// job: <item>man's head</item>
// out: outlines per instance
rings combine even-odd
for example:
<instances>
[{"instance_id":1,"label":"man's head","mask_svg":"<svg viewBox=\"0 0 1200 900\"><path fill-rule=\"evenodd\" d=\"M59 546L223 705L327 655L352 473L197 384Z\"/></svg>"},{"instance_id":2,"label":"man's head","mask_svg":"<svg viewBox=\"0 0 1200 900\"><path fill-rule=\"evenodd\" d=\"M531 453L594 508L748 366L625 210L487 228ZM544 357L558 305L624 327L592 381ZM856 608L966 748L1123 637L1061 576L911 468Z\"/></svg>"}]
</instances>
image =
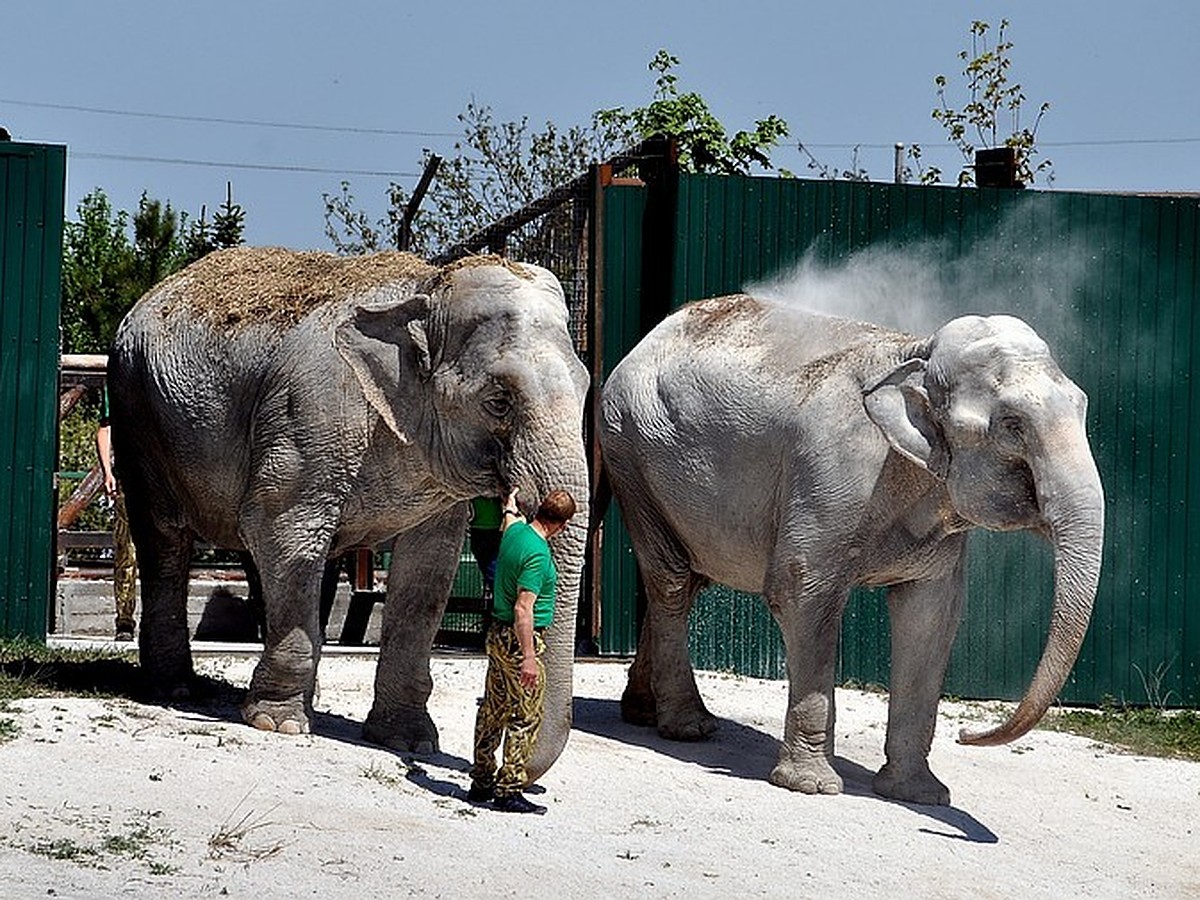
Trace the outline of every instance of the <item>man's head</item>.
<instances>
[{"instance_id":1,"label":"man's head","mask_svg":"<svg viewBox=\"0 0 1200 900\"><path fill-rule=\"evenodd\" d=\"M540 522L547 532L547 536L552 536L562 531L568 522L576 512L576 505L572 496L566 490L554 490L545 496L541 502L535 516L535 521Z\"/></svg>"}]
</instances>

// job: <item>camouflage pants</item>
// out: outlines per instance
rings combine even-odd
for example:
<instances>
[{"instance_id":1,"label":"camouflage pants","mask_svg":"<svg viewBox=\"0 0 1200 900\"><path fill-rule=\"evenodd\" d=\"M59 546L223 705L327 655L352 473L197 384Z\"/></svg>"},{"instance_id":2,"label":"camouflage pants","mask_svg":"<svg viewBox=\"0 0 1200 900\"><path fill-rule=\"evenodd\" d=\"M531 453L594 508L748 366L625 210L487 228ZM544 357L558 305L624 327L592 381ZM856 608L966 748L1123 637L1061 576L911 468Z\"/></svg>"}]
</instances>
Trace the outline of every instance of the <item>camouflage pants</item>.
<instances>
[{"instance_id":1,"label":"camouflage pants","mask_svg":"<svg viewBox=\"0 0 1200 900\"><path fill-rule=\"evenodd\" d=\"M525 787L527 764L531 756L542 721L545 671L541 658L545 646L540 634L534 633L535 654L538 658L539 677L535 689L527 690L521 686L519 674L522 656L516 632L511 625L494 623L488 631L486 642L488 665L484 698L477 713L474 744L474 764L470 773L474 785L494 786L497 796L516 794ZM495 755L503 740L502 764L497 771Z\"/></svg>"},{"instance_id":2,"label":"camouflage pants","mask_svg":"<svg viewBox=\"0 0 1200 900\"><path fill-rule=\"evenodd\" d=\"M118 492L115 499L114 510L113 542L114 546L114 590L116 609L116 631L133 630L135 625L136 589L137 568L135 550L131 538L123 492Z\"/></svg>"}]
</instances>

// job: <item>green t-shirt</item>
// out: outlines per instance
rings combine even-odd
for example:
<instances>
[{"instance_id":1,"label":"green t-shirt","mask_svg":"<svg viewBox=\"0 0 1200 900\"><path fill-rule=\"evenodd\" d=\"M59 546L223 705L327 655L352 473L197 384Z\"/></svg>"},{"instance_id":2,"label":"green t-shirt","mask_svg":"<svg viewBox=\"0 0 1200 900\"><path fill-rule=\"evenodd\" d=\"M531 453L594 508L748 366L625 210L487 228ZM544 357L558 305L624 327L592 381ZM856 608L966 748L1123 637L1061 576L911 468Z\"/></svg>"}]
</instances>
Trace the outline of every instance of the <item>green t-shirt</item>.
<instances>
[{"instance_id":1,"label":"green t-shirt","mask_svg":"<svg viewBox=\"0 0 1200 900\"><path fill-rule=\"evenodd\" d=\"M549 626L553 620L557 572L546 540L525 522L515 522L506 529L501 540L496 566L493 613L498 621L510 624L514 622L514 608L519 589L529 590L536 595L533 613L533 624L536 629Z\"/></svg>"},{"instance_id":2,"label":"green t-shirt","mask_svg":"<svg viewBox=\"0 0 1200 900\"><path fill-rule=\"evenodd\" d=\"M503 520L503 516L500 499L493 497L477 497L472 502L472 516L470 528L480 530L499 530Z\"/></svg>"}]
</instances>

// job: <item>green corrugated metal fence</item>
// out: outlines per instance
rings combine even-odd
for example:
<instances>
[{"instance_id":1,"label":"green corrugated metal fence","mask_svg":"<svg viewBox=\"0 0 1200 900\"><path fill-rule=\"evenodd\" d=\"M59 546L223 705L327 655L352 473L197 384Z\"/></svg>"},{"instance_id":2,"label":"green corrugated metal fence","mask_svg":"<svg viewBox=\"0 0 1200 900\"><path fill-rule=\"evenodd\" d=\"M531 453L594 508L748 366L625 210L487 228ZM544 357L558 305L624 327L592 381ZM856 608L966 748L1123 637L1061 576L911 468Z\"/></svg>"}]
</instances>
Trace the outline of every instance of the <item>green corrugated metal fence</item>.
<instances>
[{"instance_id":1,"label":"green corrugated metal fence","mask_svg":"<svg viewBox=\"0 0 1200 900\"><path fill-rule=\"evenodd\" d=\"M605 378L644 333L642 319L642 221L645 213L646 193L645 188L615 186L604 189L603 242L603 295L595 300L602 311L600 340L602 373ZM629 536L621 521L619 510L614 502L609 507L603 522L603 552L601 556L599 586L601 612L598 639L601 653L619 654L630 653L637 645L637 568Z\"/></svg>"},{"instance_id":2,"label":"green corrugated metal fence","mask_svg":"<svg viewBox=\"0 0 1200 900\"><path fill-rule=\"evenodd\" d=\"M1007 312L1024 317L1047 340L1062 368L1090 395L1089 433L1107 493L1107 524L1103 571L1089 635L1062 698L1071 702L1097 702L1108 696L1139 702L1200 703L1200 603L1191 587L1200 571L1200 478L1193 477L1191 434L1200 424L1200 391L1192 388L1200 367L1200 283L1196 263L1200 198L1130 196L685 175L679 177L671 268L672 304L738 290L803 268L808 301L843 298L874 303L850 314L926 333L957 314ZM1015 698L1021 694L1043 649L1052 590L1053 565L1048 546L1028 534L972 534L967 608L945 689L963 696ZM697 665L773 677L783 676L783 652L775 625L761 603L715 587L700 598L692 622L692 649ZM842 679L887 683L889 656L886 605L881 591L854 597L846 614L841 657ZM627 578L613 591L605 584L604 617L621 619L632 602ZM629 652L622 635L601 641L607 652ZM606 320L618 298L611 288L604 297ZM606 253L605 270L622 263Z\"/></svg>"},{"instance_id":3,"label":"green corrugated metal fence","mask_svg":"<svg viewBox=\"0 0 1200 900\"><path fill-rule=\"evenodd\" d=\"M45 639L51 590L54 537L54 475L56 458L60 280L65 180L65 148L0 141L0 636L21 635L40 640Z\"/></svg>"}]
</instances>

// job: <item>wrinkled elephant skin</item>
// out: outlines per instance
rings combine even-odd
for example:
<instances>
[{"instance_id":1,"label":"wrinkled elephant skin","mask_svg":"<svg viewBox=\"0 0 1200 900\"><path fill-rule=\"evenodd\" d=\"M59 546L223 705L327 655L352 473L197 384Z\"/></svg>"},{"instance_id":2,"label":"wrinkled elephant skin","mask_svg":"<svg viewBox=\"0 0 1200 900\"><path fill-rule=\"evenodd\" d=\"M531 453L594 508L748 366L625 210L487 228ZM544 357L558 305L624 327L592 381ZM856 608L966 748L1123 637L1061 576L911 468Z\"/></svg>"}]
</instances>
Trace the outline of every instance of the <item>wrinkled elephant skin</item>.
<instances>
[{"instance_id":1,"label":"wrinkled elephant skin","mask_svg":"<svg viewBox=\"0 0 1200 900\"><path fill-rule=\"evenodd\" d=\"M427 712L430 649L452 586L472 499L518 486L524 498L565 487L582 505L573 529L586 534L588 486L581 422L588 375L573 351L561 285L548 270L482 256L437 268L405 253L343 258L326 254L242 248L212 253L153 288L122 321L110 358L109 379L116 454L126 493L142 578L141 664L154 687L165 694L186 690L193 674L186 610L188 566L195 539L249 552L261 578L267 638L242 710L247 723L285 734L307 732L321 642L317 599L324 562L344 551L395 539L372 710L363 729L368 739L404 750L437 750L438 732ZM548 667L544 769L561 749L570 726L571 656L559 654ZM556 549L561 588L556 633L573 634L583 540L564 540Z\"/></svg>"},{"instance_id":2,"label":"wrinkled elephant skin","mask_svg":"<svg viewBox=\"0 0 1200 900\"><path fill-rule=\"evenodd\" d=\"M788 658L789 696L781 751L770 781L806 793L839 793L843 784L834 769L834 673L843 607L855 586L888 587L892 659L886 760L873 785L881 795L918 803L948 804L949 792L927 766L938 701L963 602L968 530L1031 530L1047 538L1055 552L1055 591L1050 630L1040 665L1014 715L994 730L959 737L963 743L990 744L1013 740L1037 723L1066 680L1088 626L1100 569L1104 511L1102 487L1085 432L1086 396L1057 367L1046 345L1026 323L1008 316L962 317L925 339L738 295L697 302L665 319L618 365L602 389L600 434L605 468L631 537L648 594L648 609L622 704L625 719L655 725L664 736L687 740L709 735L715 725L697 690L687 651L687 614L699 589L712 582L763 595L782 631Z\"/></svg>"}]
</instances>

